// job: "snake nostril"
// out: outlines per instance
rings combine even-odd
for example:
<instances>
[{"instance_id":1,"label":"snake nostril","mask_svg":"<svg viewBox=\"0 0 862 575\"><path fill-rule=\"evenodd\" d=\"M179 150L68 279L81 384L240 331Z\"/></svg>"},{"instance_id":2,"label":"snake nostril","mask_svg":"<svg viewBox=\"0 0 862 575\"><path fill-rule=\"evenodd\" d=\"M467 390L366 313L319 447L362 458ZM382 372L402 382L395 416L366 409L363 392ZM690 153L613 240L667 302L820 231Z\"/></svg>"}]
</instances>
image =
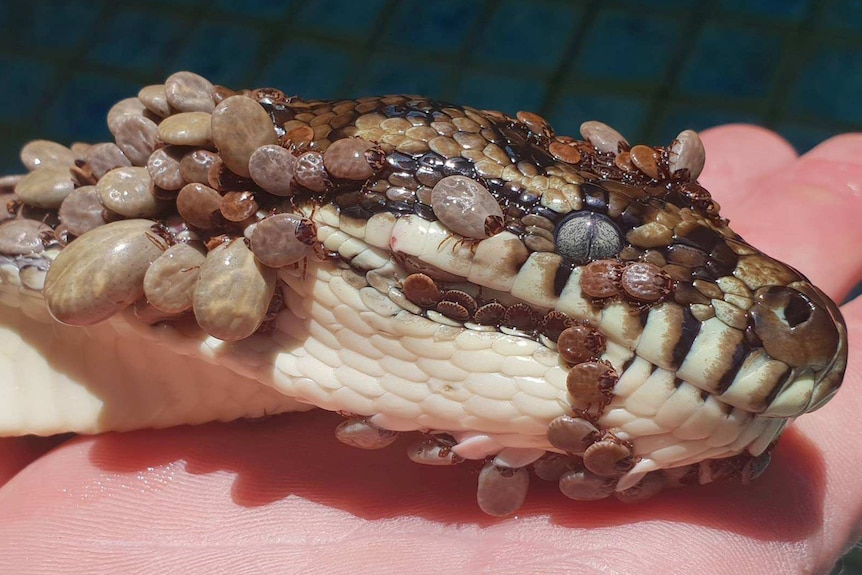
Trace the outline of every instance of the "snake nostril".
<instances>
[{"instance_id":1,"label":"snake nostril","mask_svg":"<svg viewBox=\"0 0 862 575\"><path fill-rule=\"evenodd\" d=\"M762 288L756 294L756 302L749 312L754 333L771 356L793 367L810 367L818 370L829 364L839 347L841 338L833 318L820 296L806 284L798 282L793 286L774 286Z\"/></svg>"},{"instance_id":2,"label":"snake nostril","mask_svg":"<svg viewBox=\"0 0 862 575\"><path fill-rule=\"evenodd\" d=\"M812 304L809 299L799 292L795 290L789 294L789 300L786 305L784 311L784 317L790 327L794 328L808 320L812 314Z\"/></svg>"}]
</instances>

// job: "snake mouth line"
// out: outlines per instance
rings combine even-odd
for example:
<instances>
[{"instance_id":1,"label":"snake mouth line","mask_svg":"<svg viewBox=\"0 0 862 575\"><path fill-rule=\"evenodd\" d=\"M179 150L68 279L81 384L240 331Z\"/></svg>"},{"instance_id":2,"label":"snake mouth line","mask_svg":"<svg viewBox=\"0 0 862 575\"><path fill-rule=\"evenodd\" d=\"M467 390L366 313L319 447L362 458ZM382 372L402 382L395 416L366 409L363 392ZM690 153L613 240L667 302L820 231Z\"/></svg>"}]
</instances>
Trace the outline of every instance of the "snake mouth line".
<instances>
[{"instance_id":1,"label":"snake mouth line","mask_svg":"<svg viewBox=\"0 0 862 575\"><path fill-rule=\"evenodd\" d=\"M748 481L764 471L771 445L790 419L823 405L839 387L847 360L846 331L838 307L796 270L763 254L733 233L710 194L697 182L706 154L696 132L684 131L667 147L632 145L617 131L600 122L584 122L579 139L558 135L542 117L524 111L512 116L410 95L335 101L304 100L273 89L233 91L184 71L112 107L107 122L115 141L71 148L44 141L31 142L21 152L28 174L0 179L0 280L4 298L40 321L77 326L116 326L129 346L138 338L165 343L166 363L190 355L269 386L285 398L346 414L336 436L364 449L388 446L401 431L426 433L409 452L415 461L433 464L485 459L478 492L479 507L496 516L513 513L526 495L529 472L555 481L570 498L639 500L668 487L733 476ZM65 430L61 414L53 427Z\"/></svg>"}]
</instances>

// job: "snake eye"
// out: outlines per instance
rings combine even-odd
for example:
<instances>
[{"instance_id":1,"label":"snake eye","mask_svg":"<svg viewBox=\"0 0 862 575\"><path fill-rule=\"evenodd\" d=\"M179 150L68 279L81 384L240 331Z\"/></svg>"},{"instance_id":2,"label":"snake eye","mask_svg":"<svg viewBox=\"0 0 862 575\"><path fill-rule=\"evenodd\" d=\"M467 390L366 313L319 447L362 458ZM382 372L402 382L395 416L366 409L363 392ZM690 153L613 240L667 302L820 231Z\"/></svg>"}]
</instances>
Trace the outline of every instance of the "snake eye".
<instances>
[{"instance_id":1,"label":"snake eye","mask_svg":"<svg viewBox=\"0 0 862 575\"><path fill-rule=\"evenodd\" d=\"M558 254L580 264L603 259L613 258L619 253L622 247L621 231L610 219L603 215L591 212L577 212L560 221L555 232L555 241Z\"/></svg>"}]
</instances>

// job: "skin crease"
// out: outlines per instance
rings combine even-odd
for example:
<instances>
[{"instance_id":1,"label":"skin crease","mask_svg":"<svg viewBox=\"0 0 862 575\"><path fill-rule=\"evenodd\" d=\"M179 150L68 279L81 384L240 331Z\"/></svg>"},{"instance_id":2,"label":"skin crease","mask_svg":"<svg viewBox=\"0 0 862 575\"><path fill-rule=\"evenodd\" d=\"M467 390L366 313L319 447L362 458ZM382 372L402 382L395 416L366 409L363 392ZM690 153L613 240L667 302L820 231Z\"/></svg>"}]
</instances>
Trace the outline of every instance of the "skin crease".
<instances>
[{"instance_id":1,"label":"skin crease","mask_svg":"<svg viewBox=\"0 0 862 575\"><path fill-rule=\"evenodd\" d=\"M585 503L566 500L555 487L533 477L527 501L516 517L496 520L481 513L475 503L476 465L429 469L409 462L403 441L381 451L365 452L338 444L333 435L338 416L316 412L275 417L268 420L76 438L54 448L49 440L5 439L0 445L0 546L5 573L129 573L239 574L254 573L427 573L708 574L824 573L860 534L862 523L862 454L853 438L862 437L862 353L854 345L843 389L824 409L804 417L784 435L767 473L752 485L713 485L669 491L639 506L610 501ZM798 160L790 145L768 131L746 126L726 126L703 133L709 160L701 181L713 193L736 231L764 250L796 266L833 297L842 300L862 272L862 197L862 134L830 139ZM862 302L843 306L851 341L862 341Z\"/></svg>"}]
</instances>

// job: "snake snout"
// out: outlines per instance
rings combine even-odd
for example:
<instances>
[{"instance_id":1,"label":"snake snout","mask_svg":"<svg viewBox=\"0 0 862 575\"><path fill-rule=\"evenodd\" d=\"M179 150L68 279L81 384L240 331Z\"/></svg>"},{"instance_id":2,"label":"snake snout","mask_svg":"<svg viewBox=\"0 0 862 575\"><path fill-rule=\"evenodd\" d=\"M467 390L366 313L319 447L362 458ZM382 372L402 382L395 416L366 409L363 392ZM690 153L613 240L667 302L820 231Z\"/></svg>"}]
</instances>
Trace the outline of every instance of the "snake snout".
<instances>
[{"instance_id":1,"label":"snake snout","mask_svg":"<svg viewBox=\"0 0 862 575\"><path fill-rule=\"evenodd\" d=\"M806 281L797 281L785 286L765 286L755 292L755 304L750 311L750 327L761 341L766 352L773 358L783 362L792 368L799 379L811 382L810 398L804 411L810 411L819 407L835 393L840 385L847 362L847 346L846 327L838 307L821 291Z\"/></svg>"}]
</instances>

